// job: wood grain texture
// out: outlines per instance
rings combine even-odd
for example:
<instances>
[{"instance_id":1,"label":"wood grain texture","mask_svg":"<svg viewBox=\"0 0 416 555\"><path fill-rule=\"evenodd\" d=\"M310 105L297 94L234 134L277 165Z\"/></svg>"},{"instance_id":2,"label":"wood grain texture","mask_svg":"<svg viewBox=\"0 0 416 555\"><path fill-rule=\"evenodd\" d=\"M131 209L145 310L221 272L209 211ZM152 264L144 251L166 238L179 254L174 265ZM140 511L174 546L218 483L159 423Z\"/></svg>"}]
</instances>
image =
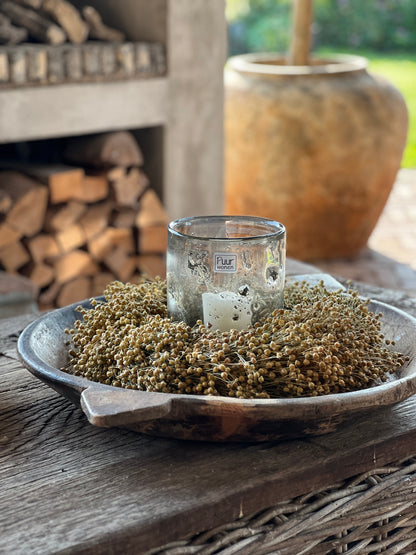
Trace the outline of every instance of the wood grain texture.
<instances>
[{"instance_id":1,"label":"wood grain texture","mask_svg":"<svg viewBox=\"0 0 416 555\"><path fill-rule=\"evenodd\" d=\"M253 444L212 444L153 438L120 429L101 429L90 426L81 410L30 375L17 360L16 343L19 333L34 316L0 320L0 469L2 484L0 491L0 553L145 553L152 548L268 507L279 501L329 485L347 477L403 458L416 452L416 400L412 398L394 408L377 410L367 419L359 418L332 434L307 440ZM395 305L400 305L416 317L416 300L391 291L378 290L377 298ZM362 293L375 290L361 285Z\"/></svg>"}]
</instances>

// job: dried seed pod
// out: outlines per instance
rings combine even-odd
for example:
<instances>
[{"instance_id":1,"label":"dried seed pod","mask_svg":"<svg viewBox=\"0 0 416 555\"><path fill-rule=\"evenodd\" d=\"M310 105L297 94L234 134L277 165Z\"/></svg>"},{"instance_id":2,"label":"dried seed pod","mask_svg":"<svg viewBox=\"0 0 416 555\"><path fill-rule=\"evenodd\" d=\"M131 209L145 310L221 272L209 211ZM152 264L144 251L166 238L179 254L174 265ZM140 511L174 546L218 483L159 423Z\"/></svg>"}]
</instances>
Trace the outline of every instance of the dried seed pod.
<instances>
[{"instance_id":1,"label":"dried seed pod","mask_svg":"<svg viewBox=\"0 0 416 555\"><path fill-rule=\"evenodd\" d=\"M175 322L168 318L166 304L166 283L159 279L135 284L111 283L105 290L105 302L92 300L92 309L79 308L83 319L75 321L73 329L67 330L70 361L66 371L96 381L119 387L159 392L230 396L244 399L313 396L358 390L382 383L405 362L405 357L392 350L392 344L381 335L380 314L374 315L368 308L368 301L362 300L356 291L327 291L322 282L312 287L304 283L295 283L285 290L285 308L277 310L256 324L240 331L232 330L226 332L212 331L199 321L192 329L182 322Z\"/></svg>"}]
</instances>

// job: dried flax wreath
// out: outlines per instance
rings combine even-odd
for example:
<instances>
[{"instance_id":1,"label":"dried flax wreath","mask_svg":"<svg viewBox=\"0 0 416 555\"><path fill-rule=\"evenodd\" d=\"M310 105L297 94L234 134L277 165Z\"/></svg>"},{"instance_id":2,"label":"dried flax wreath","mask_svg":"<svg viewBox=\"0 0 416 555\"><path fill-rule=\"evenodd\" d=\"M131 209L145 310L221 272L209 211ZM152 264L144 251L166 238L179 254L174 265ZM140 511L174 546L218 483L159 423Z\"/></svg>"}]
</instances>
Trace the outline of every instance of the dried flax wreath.
<instances>
[{"instance_id":1,"label":"dried flax wreath","mask_svg":"<svg viewBox=\"0 0 416 555\"><path fill-rule=\"evenodd\" d=\"M312 396L353 391L379 384L404 364L406 358L392 349L381 333L380 315L370 312L367 301L360 298L356 291L328 291L322 282L312 287L303 282L291 285L285 289L285 308L276 310L260 322L241 331L217 332L199 322L192 328L181 322L173 322L167 315L166 282L160 279L136 284L113 282L104 290L105 301L92 300L92 309L79 308L82 318L74 323L73 329L67 330L70 361L65 371L95 381L118 387L155 392L227 396L248 399Z\"/></svg>"}]
</instances>

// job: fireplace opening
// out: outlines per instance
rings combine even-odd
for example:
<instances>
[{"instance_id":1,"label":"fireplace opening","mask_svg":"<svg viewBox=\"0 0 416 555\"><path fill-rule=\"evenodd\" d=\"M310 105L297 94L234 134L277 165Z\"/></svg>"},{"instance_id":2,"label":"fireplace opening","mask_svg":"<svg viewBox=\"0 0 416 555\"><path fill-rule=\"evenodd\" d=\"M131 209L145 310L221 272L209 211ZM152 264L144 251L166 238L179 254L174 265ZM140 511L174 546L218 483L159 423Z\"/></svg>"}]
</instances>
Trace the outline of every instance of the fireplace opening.
<instances>
[{"instance_id":1,"label":"fireplace opening","mask_svg":"<svg viewBox=\"0 0 416 555\"><path fill-rule=\"evenodd\" d=\"M160 181L162 173L160 149L163 136L162 127L127 131L115 131L89 135L19 142L0 145L0 270L26 277L38 287L38 304L40 309L60 307L103 293L105 286L115 280L135 282L141 275L153 278L157 275L164 278L168 218L160 192Z\"/></svg>"}]
</instances>

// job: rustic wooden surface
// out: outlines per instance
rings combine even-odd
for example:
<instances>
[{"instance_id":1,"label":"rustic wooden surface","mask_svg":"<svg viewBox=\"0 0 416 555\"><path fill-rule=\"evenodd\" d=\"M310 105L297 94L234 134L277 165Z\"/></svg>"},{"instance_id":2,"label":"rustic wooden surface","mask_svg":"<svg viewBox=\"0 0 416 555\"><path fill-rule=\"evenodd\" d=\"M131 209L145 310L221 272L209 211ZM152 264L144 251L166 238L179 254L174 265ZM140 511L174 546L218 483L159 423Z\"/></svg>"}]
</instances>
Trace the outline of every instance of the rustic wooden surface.
<instances>
[{"instance_id":1,"label":"rustic wooden surface","mask_svg":"<svg viewBox=\"0 0 416 555\"><path fill-rule=\"evenodd\" d=\"M370 419L359 418L331 435L299 441L253 444L211 444L154 438L119 429L100 429L89 425L82 411L40 382L21 366L16 356L16 341L21 330L37 316L31 315L0 321L0 476L0 553L146 553L149 549L268 507L279 501L326 486L358 473L396 461L416 453L416 401L414 397L393 408L375 410ZM362 285L363 293L403 309L416 317L416 299L397 292Z\"/></svg>"}]
</instances>

